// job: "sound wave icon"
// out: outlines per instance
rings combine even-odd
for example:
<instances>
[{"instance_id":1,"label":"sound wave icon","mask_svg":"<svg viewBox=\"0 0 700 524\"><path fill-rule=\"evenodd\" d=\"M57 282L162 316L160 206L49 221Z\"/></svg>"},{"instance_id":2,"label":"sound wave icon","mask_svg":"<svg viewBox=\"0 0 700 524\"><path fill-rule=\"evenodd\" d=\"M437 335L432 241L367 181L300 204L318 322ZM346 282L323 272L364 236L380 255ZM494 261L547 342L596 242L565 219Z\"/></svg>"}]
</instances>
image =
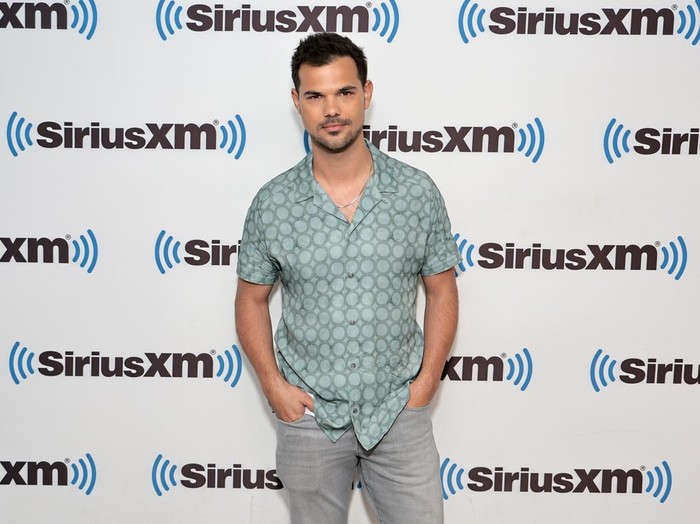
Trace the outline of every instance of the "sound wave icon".
<instances>
[{"instance_id":1,"label":"sound wave icon","mask_svg":"<svg viewBox=\"0 0 700 524\"><path fill-rule=\"evenodd\" d=\"M13 156L17 157L19 153L25 151L26 148L33 145L33 142L31 137L32 123L26 121L24 117L18 117L18 113L16 111L11 114L6 127L6 136L8 148Z\"/></svg>"},{"instance_id":2,"label":"sound wave icon","mask_svg":"<svg viewBox=\"0 0 700 524\"><path fill-rule=\"evenodd\" d=\"M622 124L618 124L615 118L612 118L605 130L603 141L603 147L605 156L609 164L613 164L616 158L621 159L623 150L625 154L630 152L629 141L631 130L625 128Z\"/></svg>"},{"instance_id":3,"label":"sound wave icon","mask_svg":"<svg viewBox=\"0 0 700 524\"><path fill-rule=\"evenodd\" d=\"M444 500L448 500L449 496L456 494L455 483L458 490L463 490L464 486L462 480L465 470L453 462L449 458L445 458L442 462L440 468L440 473L442 488L442 495Z\"/></svg>"},{"instance_id":4,"label":"sound wave icon","mask_svg":"<svg viewBox=\"0 0 700 524\"><path fill-rule=\"evenodd\" d=\"M647 469L646 473L647 479L647 487L645 491L652 494L653 498L659 498L659 503L664 503L670 494L672 487L672 472L669 465L666 461L662 461L661 467L657 466Z\"/></svg>"},{"instance_id":5,"label":"sound wave icon","mask_svg":"<svg viewBox=\"0 0 700 524\"><path fill-rule=\"evenodd\" d=\"M458 17L458 26L461 39L465 44L478 36L477 31L484 34L485 30L483 20L486 10L479 7L478 3L470 0L464 0L460 9Z\"/></svg>"},{"instance_id":6,"label":"sound wave icon","mask_svg":"<svg viewBox=\"0 0 700 524\"><path fill-rule=\"evenodd\" d=\"M700 42L700 0L695 0L695 5L689 4L685 7L686 11L680 10L678 14L680 19L680 23L676 34L682 35L687 40L692 40L692 45L695 46Z\"/></svg>"},{"instance_id":7,"label":"sound wave icon","mask_svg":"<svg viewBox=\"0 0 700 524\"><path fill-rule=\"evenodd\" d=\"M92 230L88 229L86 233L87 237L81 234L79 237L80 242L73 240L72 243L74 251L74 255L71 261L79 264L81 268L85 268L87 265L87 273L90 274L94 269L98 259L98 247L97 240Z\"/></svg>"},{"instance_id":8,"label":"sound wave icon","mask_svg":"<svg viewBox=\"0 0 700 524\"><path fill-rule=\"evenodd\" d=\"M461 259L455 270L455 276L458 276L466 271L468 267L472 267L475 265L472 257L475 246L474 244L469 244L467 238L461 238L460 233L454 234L454 239L457 244Z\"/></svg>"},{"instance_id":9,"label":"sound wave icon","mask_svg":"<svg viewBox=\"0 0 700 524\"><path fill-rule=\"evenodd\" d=\"M236 114L235 117L235 123L230 118L225 125L220 125L220 129L222 133L222 140L219 146L222 149L226 150L227 154L234 154L234 150L236 150L234 157L237 161L240 158L244 150L246 143L246 129L243 121L240 115Z\"/></svg>"},{"instance_id":10,"label":"sound wave icon","mask_svg":"<svg viewBox=\"0 0 700 524\"><path fill-rule=\"evenodd\" d=\"M384 0L380 5L381 10L375 6L372 10L374 17L374 24L372 27L372 32L379 32L379 36L383 38L387 37L387 43L392 43L398 30L400 20L398 7L395 0L389 0L390 9Z\"/></svg>"},{"instance_id":11,"label":"sound wave icon","mask_svg":"<svg viewBox=\"0 0 700 524\"><path fill-rule=\"evenodd\" d=\"M96 466L93 458L90 453L86 453L85 459L81 458L78 461L79 467L74 461L71 465L72 474L71 485L77 486L78 489L82 491L85 490L85 495L90 495L94 488L96 481Z\"/></svg>"},{"instance_id":12,"label":"sound wave icon","mask_svg":"<svg viewBox=\"0 0 700 524\"><path fill-rule=\"evenodd\" d=\"M93 36L97 27L98 17L98 12L94 0L87 0L87 4L84 0L78 0L78 6L74 5L71 6L71 10L73 15L73 20L70 27L77 30L82 36L84 33L88 42Z\"/></svg>"},{"instance_id":13,"label":"sound wave icon","mask_svg":"<svg viewBox=\"0 0 700 524\"><path fill-rule=\"evenodd\" d=\"M179 251L181 244L179 241L175 241L173 236L168 235L166 239L166 230L161 230L155 242L155 253L154 253L156 265L161 274L165 274L167 270L174 268L173 261L178 265L181 261L179 255Z\"/></svg>"},{"instance_id":14,"label":"sound wave icon","mask_svg":"<svg viewBox=\"0 0 700 524\"><path fill-rule=\"evenodd\" d=\"M304 130L303 139L304 149L306 153L307 154L311 152L310 136L308 132Z\"/></svg>"},{"instance_id":15,"label":"sound wave icon","mask_svg":"<svg viewBox=\"0 0 700 524\"><path fill-rule=\"evenodd\" d=\"M224 382L229 383L231 388L235 388L240 378L242 370L242 358L238 347L234 344L229 351L228 348L224 353L225 356L219 355L217 356L218 368L216 375L218 377L223 378Z\"/></svg>"},{"instance_id":16,"label":"sound wave icon","mask_svg":"<svg viewBox=\"0 0 700 524\"><path fill-rule=\"evenodd\" d=\"M602 387L607 387L609 383L616 382L615 369L617 362L608 355L604 353L602 349L598 349L594 355L590 365L589 374L592 386L595 392L600 392Z\"/></svg>"},{"instance_id":17,"label":"sound wave icon","mask_svg":"<svg viewBox=\"0 0 700 524\"><path fill-rule=\"evenodd\" d=\"M34 374L34 369L32 363L35 356L34 352L30 351L18 341L14 343L9 355L8 365L11 377L13 381L16 385L20 385L20 381L26 380L30 375Z\"/></svg>"},{"instance_id":18,"label":"sound wave icon","mask_svg":"<svg viewBox=\"0 0 700 524\"><path fill-rule=\"evenodd\" d=\"M156 9L156 26L161 39L166 42L168 35L173 36L175 33L175 28L180 31L183 27L181 21L181 16L183 9L183 7L177 4L172 0L159 0Z\"/></svg>"},{"instance_id":19,"label":"sound wave icon","mask_svg":"<svg viewBox=\"0 0 700 524\"><path fill-rule=\"evenodd\" d=\"M660 267L662 270L667 268L667 273L673 276L675 272L674 280L679 280L684 273L686 267L688 256L687 247L682 236L678 235L677 239L678 245L675 241L671 241L668 248L664 246L661 249L663 257Z\"/></svg>"},{"instance_id":20,"label":"sound wave icon","mask_svg":"<svg viewBox=\"0 0 700 524\"><path fill-rule=\"evenodd\" d=\"M525 391L529 385L532 378L533 370L533 363L531 355L527 348L523 348L522 355L518 352L514 358L507 358L508 372L505 380L512 381L515 386L520 386L520 391Z\"/></svg>"},{"instance_id":21,"label":"sound wave icon","mask_svg":"<svg viewBox=\"0 0 700 524\"><path fill-rule=\"evenodd\" d=\"M177 466L173 464L172 465L168 459L163 460L163 455L159 454L156 458L153 464L151 474L151 479L154 490L158 496L162 496L163 492L167 492L173 487L177 486L177 482L175 478L175 474L177 470Z\"/></svg>"},{"instance_id":22,"label":"sound wave icon","mask_svg":"<svg viewBox=\"0 0 700 524\"><path fill-rule=\"evenodd\" d=\"M531 157L532 163L536 163L542 155L545 143L545 131L541 121L537 116L534 120L534 127L532 123L528 123L525 127L527 130L527 134L521 125L519 132L520 142L518 146L518 152L522 152L525 151L525 156L529 158Z\"/></svg>"}]
</instances>

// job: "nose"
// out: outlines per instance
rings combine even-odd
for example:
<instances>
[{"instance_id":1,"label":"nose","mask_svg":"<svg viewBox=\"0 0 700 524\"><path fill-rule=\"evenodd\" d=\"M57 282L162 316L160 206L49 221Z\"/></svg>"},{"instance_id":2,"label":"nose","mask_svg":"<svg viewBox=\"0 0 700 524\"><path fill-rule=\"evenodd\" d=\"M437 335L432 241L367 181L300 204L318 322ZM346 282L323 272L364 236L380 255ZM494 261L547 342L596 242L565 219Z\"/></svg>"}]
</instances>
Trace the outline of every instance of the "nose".
<instances>
[{"instance_id":1,"label":"nose","mask_svg":"<svg viewBox=\"0 0 700 524\"><path fill-rule=\"evenodd\" d=\"M324 104L323 109L325 117L334 117L340 115L340 110L337 98L333 96L329 96L324 98Z\"/></svg>"}]
</instances>

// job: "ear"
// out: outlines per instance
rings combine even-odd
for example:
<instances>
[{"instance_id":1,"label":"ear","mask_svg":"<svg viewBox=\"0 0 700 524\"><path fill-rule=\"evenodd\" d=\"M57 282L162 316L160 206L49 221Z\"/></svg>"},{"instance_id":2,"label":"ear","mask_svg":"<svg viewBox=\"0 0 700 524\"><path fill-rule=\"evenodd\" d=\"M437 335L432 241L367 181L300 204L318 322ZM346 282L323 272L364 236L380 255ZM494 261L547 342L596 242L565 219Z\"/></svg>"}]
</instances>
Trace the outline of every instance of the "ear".
<instances>
[{"instance_id":1,"label":"ear","mask_svg":"<svg viewBox=\"0 0 700 524\"><path fill-rule=\"evenodd\" d=\"M367 80L363 89L364 93L364 107L366 111L369 107L372 99L373 91L373 84L371 80Z\"/></svg>"},{"instance_id":2,"label":"ear","mask_svg":"<svg viewBox=\"0 0 700 524\"><path fill-rule=\"evenodd\" d=\"M298 113L299 112L300 114L300 103L299 94L296 88L292 88L291 92L291 96L295 107Z\"/></svg>"}]
</instances>

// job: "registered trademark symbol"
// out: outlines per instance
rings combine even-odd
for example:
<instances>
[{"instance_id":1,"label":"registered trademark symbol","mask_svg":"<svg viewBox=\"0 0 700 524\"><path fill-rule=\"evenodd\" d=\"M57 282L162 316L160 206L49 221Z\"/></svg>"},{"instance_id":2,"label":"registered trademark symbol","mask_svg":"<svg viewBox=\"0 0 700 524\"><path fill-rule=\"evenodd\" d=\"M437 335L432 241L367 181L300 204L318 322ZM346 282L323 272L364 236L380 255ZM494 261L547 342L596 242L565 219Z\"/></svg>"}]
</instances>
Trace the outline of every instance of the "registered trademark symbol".
<instances>
[{"instance_id":1,"label":"registered trademark symbol","mask_svg":"<svg viewBox=\"0 0 700 524\"><path fill-rule=\"evenodd\" d=\"M64 4L67 5L71 4L70 3L70 0L64 0Z\"/></svg>"},{"instance_id":2,"label":"registered trademark symbol","mask_svg":"<svg viewBox=\"0 0 700 524\"><path fill-rule=\"evenodd\" d=\"M517 123L513 123L512 125L513 129L517 129L518 128L518 124Z\"/></svg>"},{"instance_id":3,"label":"registered trademark symbol","mask_svg":"<svg viewBox=\"0 0 700 524\"><path fill-rule=\"evenodd\" d=\"M211 351L210 349L210 354L213 355L217 354L216 353L216 350L212 349Z\"/></svg>"},{"instance_id":4,"label":"registered trademark symbol","mask_svg":"<svg viewBox=\"0 0 700 524\"><path fill-rule=\"evenodd\" d=\"M72 238L70 234L66 234L65 237L66 240L70 240Z\"/></svg>"},{"instance_id":5,"label":"registered trademark symbol","mask_svg":"<svg viewBox=\"0 0 700 524\"><path fill-rule=\"evenodd\" d=\"M65 458L64 461L67 465L68 464L70 463L70 459L69 458Z\"/></svg>"},{"instance_id":6,"label":"registered trademark symbol","mask_svg":"<svg viewBox=\"0 0 700 524\"><path fill-rule=\"evenodd\" d=\"M657 247L660 247L661 246L661 242L659 241L657 241L653 244Z\"/></svg>"},{"instance_id":7,"label":"registered trademark symbol","mask_svg":"<svg viewBox=\"0 0 700 524\"><path fill-rule=\"evenodd\" d=\"M676 4L672 4L672 10L676 10L678 9L678 5Z\"/></svg>"},{"instance_id":8,"label":"registered trademark symbol","mask_svg":"<svg viewBox=\"0 0 700 524\"><path fill-rule=\"evenodd\" d=\"M217 126L219 125L219 121L218 119L214 119L213 121L213 125Z\"/></svg>"},{"instance_id":9,"label":"registered trademark symbol","mask_svg":"<svg viewBox=\"0 0 700 524\"><path fill-rule=\"evenodd\" d=\"M646 467L643 465L639 468L641 472L646 471Z\"/></svg>"},{"instance_id":10,"label":"registered trademark symbol","mask_svg":"<svg viewBox=\"0 0 700 524\"><path fill-rule=\"evenodd\" d=\"M370 2L368 2L365 4L368 9L372 7L372 3Z\"/></svg>"},{"instance_id":11,"label":"registered trademark symbol","mask_svg":"<svg viewBox=\"0 0 700 524\"><path fill-rule=\"evenodd\" d=\"M500 357L504 359L507 358L507 354L505 353L501 353Z\"/></svg>"}]
</instances>

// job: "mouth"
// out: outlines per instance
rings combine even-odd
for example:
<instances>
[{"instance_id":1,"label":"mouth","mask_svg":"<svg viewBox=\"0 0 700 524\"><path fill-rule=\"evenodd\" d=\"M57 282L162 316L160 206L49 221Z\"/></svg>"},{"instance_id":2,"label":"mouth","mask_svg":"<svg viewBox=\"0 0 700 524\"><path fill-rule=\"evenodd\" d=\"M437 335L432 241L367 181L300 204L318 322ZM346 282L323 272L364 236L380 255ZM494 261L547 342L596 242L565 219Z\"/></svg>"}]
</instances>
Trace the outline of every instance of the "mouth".
<instances>
[{"instance_id":1,"label":"mouth","mask_svg":"<svg viewBox=\"0 0 700 524\"><path fill-rule=\"evenodd\" d=\"M324 123L321 127L328 132L335 132L339 131L350 123L349 121L344 121L335 120Z\"/></svg>"}]
</instances>

